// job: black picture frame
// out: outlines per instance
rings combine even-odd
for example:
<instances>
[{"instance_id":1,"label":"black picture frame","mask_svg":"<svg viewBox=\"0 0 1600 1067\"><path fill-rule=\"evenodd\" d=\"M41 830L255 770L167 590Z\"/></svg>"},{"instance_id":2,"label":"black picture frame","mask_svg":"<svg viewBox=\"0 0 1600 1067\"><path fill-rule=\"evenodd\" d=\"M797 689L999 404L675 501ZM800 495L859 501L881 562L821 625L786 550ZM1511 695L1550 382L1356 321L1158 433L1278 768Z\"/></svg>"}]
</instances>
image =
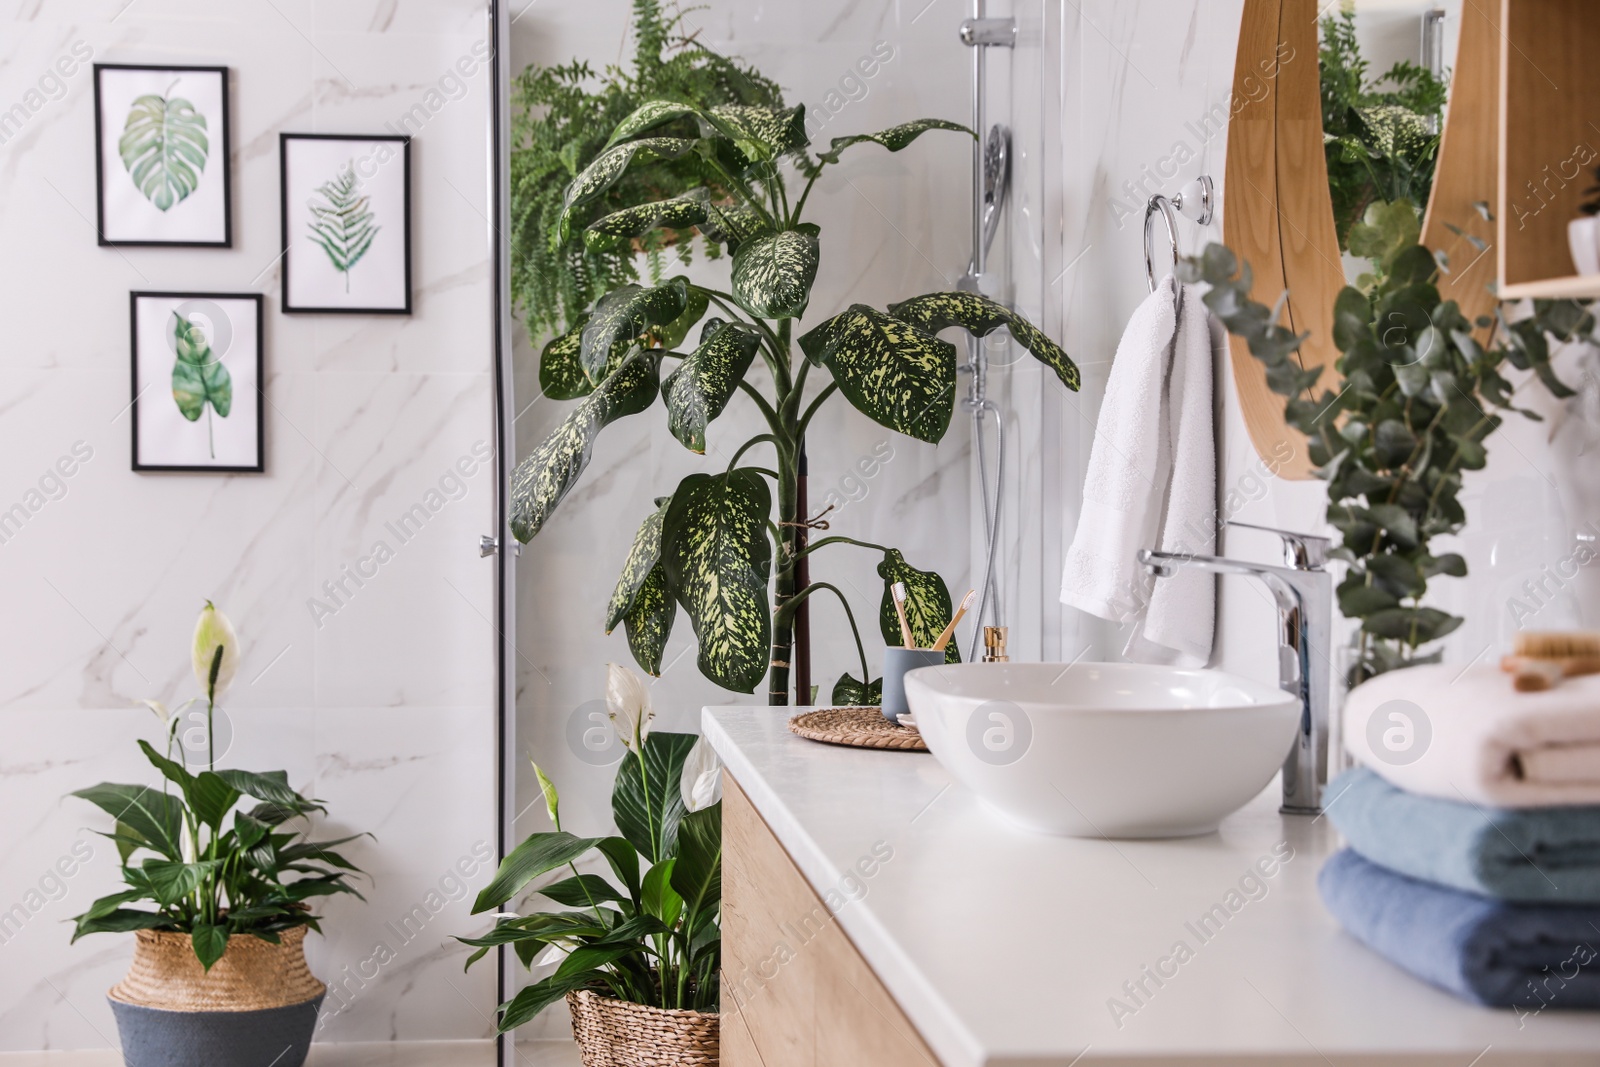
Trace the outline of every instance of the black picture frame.
<instances>
[{"instance_id":1,"label":"black picture frame","mask_svg":"<svg viewBox=\"0 0 1600 1067\"><path fill-rule=\"evenodd\" d=\"M288 133L280 133L280 214L281 310L287 314L379 315L411 315L413 310L411 163L411 137L405 135L375 134ZM402 168L402 191L404 232L402 241L404 300L403 306L379 307L371 306L296 304L291 295L291 274L297 250L290 240L290 145L297 141L352 142L368 143L387 142L400 146Z\"/></svg>"},{"instance_id":2,"label":"black picture frame","mask_svg":"<svg viewBox=\"0 0 1600 1067\"><path fill-rule=\"evenodd\" d=\"M94 85L94 116L96 179L96 225L98 244L103 247L152 247L231 248L233 244L232 215L231 132L230 68L223 66L195 66L168 64L125 64L97 63L93 65ZM222 141L223 236L220 241L129 239L108 238L106 231L106 161L104 147L104 118L102 104L104 71L165 71L212 74L220 78Z\"/></svg>"},{"instance_id":3,"label":"black picture frame","mask_svg":"<svg viewBox=\"0 0 1600 1067\"><path fill-rule=\"evenodd\" d=\"M264 330L264 299L261 293L166 291L130 291L130 333L131 453L132 471L140 472L261 473L265 473ZM150 386L140 387L139 324L140 300L149 298L196 300L243 300L254 305L255 367L255 408L256 420L255 465L206 464L169 464L146 462L140 453L140 396ZM235 406L239 398L235 393Z\"/></svg>"}]
</instances>

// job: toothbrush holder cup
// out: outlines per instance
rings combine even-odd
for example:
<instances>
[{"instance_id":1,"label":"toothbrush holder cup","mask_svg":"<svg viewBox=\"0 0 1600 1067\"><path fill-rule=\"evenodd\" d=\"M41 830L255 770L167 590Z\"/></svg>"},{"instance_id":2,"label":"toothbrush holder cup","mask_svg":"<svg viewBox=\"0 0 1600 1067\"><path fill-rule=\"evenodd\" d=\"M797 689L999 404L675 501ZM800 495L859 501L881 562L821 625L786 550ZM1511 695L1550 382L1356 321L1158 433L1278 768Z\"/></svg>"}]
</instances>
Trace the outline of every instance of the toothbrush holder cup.
<instances>
[{"instance_id":1,"label":"toothbrush holder cup","mask_svg":"<svg viewBox=\"0 0 1600 1067\"><path fill-rule=\"evenodd\" d=\"M885 648L883 674L883 691L881 708L883 716L891 722L898 724L899 716L909 711L905 696L904 677L907 672L916 668L941 665L945 662L946 652L942 650L916 649L891 646Z\"/></svg>"}]
</instances>

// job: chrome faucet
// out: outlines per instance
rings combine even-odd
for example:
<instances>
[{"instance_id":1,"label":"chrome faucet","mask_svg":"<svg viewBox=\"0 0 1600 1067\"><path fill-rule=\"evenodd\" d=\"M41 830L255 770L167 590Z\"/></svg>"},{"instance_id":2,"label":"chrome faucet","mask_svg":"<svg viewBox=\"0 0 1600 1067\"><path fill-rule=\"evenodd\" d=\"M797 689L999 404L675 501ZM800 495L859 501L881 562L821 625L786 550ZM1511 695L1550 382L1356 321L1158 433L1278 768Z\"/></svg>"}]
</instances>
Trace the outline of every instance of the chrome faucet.
<instances>
[{"instance_id":1,"label":"chrome faucet","mask_svg":"<svg viewBox=\"0 0 1600 1067\"><path fill-rule=\"evenodd\" d=\"M1319 814L1322 792L1328 780L1331 680L1330 641L1332 602L1331 575L1324 569L1330 544L1327 538L1229 521L1228 525L1276 533L1283 541L1287 566L1277 566L1198 555L1141 550L1138 558L1157 579L1176 575L1181 567L1194 567L1220 574L1238 574L1258 579L1272 594L1278 607L1281 626L1278 654L1280 688L1300 697L1302 713L1295 744L1284 761L1282 812L1289 814Z\"/></svg>"}]
</instances>

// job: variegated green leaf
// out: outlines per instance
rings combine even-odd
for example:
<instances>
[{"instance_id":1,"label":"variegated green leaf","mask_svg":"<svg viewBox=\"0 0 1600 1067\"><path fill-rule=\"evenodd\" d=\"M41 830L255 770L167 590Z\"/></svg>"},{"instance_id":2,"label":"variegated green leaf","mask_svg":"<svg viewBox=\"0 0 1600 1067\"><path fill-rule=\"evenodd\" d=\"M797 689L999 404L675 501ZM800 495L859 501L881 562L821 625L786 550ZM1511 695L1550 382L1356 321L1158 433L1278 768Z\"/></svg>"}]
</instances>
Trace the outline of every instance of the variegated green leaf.
<instances>
[{"instance_id":1,"label":"variegated green leaf","mask_svg":"<svg viewBox=\"0 0 1600 1067\"><path fill-rule=\"evenodd\" d=\"M662 395L668 412L669 429L673 436L694 452L704 454L706 445L705 433L708 423L720 415L749 368L759 348L759 335L745 325L712 318L703 327L700 343L663 382Z\"/></svg>"},{"instance_id":2,"label":"variegated green leaf","mask_svg":"<svg viewBox=\"0 0 1600 1067\"><path fill-rule=\"evenodd\" d=\"M610 292L597 303L581 335L579 366L594 380L602 379L614 344L638 339L649 326L669 323L681 316L686 307L688 294L686 280L680 276L652 288L630 283Z\"/></svg>"},{"instance_id":3,"label":"variegated green leaf","mask_svg":"<svg viewBox=\"0 0 1600 1067\"><path fill-rule=\"evenodd\" d=\"M657 498L657 509L644 520L637 532L619 577L608 608L605 632L609 635L627 614L651 570L655 568L660 559L662 526L670 498Z\"/></svg>"},{"instance_id":4,"label":"variegated green leaf","mask_svg":"<svg viewBox=\"0 0 1600 1067\"><path fill-rule=\"evenodd\" d=\"M586 228L585 238L590 247L602 247L644 234L659 227L683 230L706 221L710 195L707 189L699 188L670 199L635 205L601 217Z\"/></svg>"},{"instance_id":5,"label":"variegated green leaf","mask_svg":"<svg viewBox=\"0 0 1600 1067\"><path fill-rule=\"evenodd\" d=\"M621 142L637 136L642 133L676 119L701 113L694 106L673 101L657 99L648 101L638 107L614 129L605 146L607 150Z\"/></svg>"},{"instance_id":6,"label":"variegated green leaf","mask_svg":"<svg viewBox=\"0 0 1600 1067\"><path fill-rule=\"evenodd\" d=\"M975 336L982 337L1002 326L1006 327L1014 340L1057 374L1063 386L1077 392L1081 383L1077 367L1064 350L1026 319L999 303L977 293L953 291L928 294L887 306L889 314L931 335L949 327L959 326Z\"/></svg>"},{"instance_id":7,"label":"variegated green leaf","mask_svg":"<svg viewBox=\"0 0 1600 1067\"><path fill-rule=\"evenodd\" d=\"M907 594L905 612L916 646L930 648L952 617L952 601L944 580L935 572L924 572L910 566L898 550L889 549L876 569L885 582L880 607L880 630L887 645L899 645L903 640L891 592L894 582L905 582ZM961 662L956 642L952 640L947 646L945 663Z\"/></svg>"},{"instance_id":8,"label":"variegated green leaf","mask_svg":"<svg viewBox=\"0 0 1600 1067\"><path fill-rule=\"evenodd\" d=\"M765 229L765 224L758 212L742 201L726 205L712 204L708 205L706 221L700 226L701 233L711 241L725 244L731 254L736 252L743 242L760 235Z\"/></svg>"},{"instance_id":9,"label":"variegated green leaf","mask_svg":"<svg viewBox=\"0 0 1600 1067\"><path fill-rule=\"evenodd\" d=\"M704 136L722 135L729 138L746 157L753 161L768 161L803 148L809 143L805 130L803 106L781 109L747 105L720 105L701 115L701 129Z\"/></svg>"},{"instance_id":10,"label":"variegated green leaf","mask_svg":"<svg viewBox=\"0 0 1600 1067\"><path fill-rule=\"evenodd\" d=\"M832 138L828 152L819 154L818 160L823 163L837 163L842 150L858 143L869 142L881 145L894 153L906 147L924 132L937 129L964 132L974 136L970 129L958 123L935 119L919 119L892 127L876 133Z\"/></svg>"},{"instance_id":11,"label":"variegated green leaf","mask_svg":"<svg viewBox=\"0 0 1600 1067\"><path fill-rule=\"evenodd\" d=\"M533 539L564 496L574 486L590 459L593 443L601 429L618 419L647 409L659 391L658 353L647 350L637 351L574 408L567 418L516 467L510 481L512 503L510 524L515 535L522 543Z\"/></svg>"},{"instance_id":12,"label":"variegated green leaf","mask_svg":"<svg viewBox=\"0 0 1600 1067\"><path fill-rule=\"evenodd\" d=\"M864 683L846 672L837 681L831 693L830 700L833 705L842 707L853 706L881 706L883 682L882 677Z\"/></svg>"},{"instance_id":13,"label":"variegated green leaf","mask_svg":"<svg viewBox=\"0 0 1600 1067\"><path fill-rule=\"evenodd\" d=\"M584 315L571 331L548 342L541 351L539 369L539 381L542 394L548 398L558 400L577 400L592 393L597 384L618 367L632 349L631 340L624 340L614 345L606 367L598 378L591 379L579 361L582 331L589 317Z\"/></svg>"},{"instance_id":14,"label":"variegated green leaf","mask_svg":"<svg viewBox=\"0 0 1600 1067\"><path fill-rule=\"evenodd\" d=\"M677 606L669 590L664 567L657 564L648 573L623 621L628 644L637 664L651 676L658 677L661 672L664 652L676 614Z\"/></svg>"},{"instance_id":15,"label":"variegated green leaf","mask_svg":"<svg viewBox=\"0 0 1600 1067\"><path fill-rule=\"evenodd\" d=\"M698 643L700 671L719 686L751 694L767 672L771 642L771 616L768 593L772 557L766 528L771 511L771 493L762 475L748 468L737 468L720 475L692 474L678 484L664 522L662 559L669 587L692 621Z\"/></svg>"},{"instance_id":16,"label":"variegated green leaf","mask_svg":"<svg viewBox=\"0 0 1600 1067\"><path fill-rule=\"evenodd\" d=\"M618 179L635 159L644 162L660 159L675 159L691 149L696 142L686 138L647 138L616 145L603 151L568 184L564 196L563 210L559 224L561 241L565 241L569 235L571 214L574 209L603 195Z\"/></svg>"},{"instance_id":17,"label":"variegated green leaf","mask_svg":"<svg viewBox=\"0 0 1600 1067\"><path fill-rule=\"evenodd\" d=\"M733 295L745 309L762 318L791 318L803 315L818 268L820 252L818 226L806 223L789 230L762 235L742 243L734 254L731 273Z\"/></svg>"},{"instance_id":18,"label":"variegated green leaf","mask_svg":"<svg viewBox=\"0 0 1600 1067\"><path fill-rule=\"evenodd\" d=\"M934 444L946 433L953 412L956 371L955 347L865 305L857 304L800 337L799 344L813 362L828 367L846 399L860 411L886 427Z\"/></svg>"},{"instance_id":19,"label":"variegated green leaf","mask_svg":"<svg viewBox=\"0 0 1600 1067\"><path fill-rule=\"evenodd\" d=\"M706 291L697 287L688 286L684 311L671 321L655 328L653 331L659 340L658 347L675 348L688 336L694 326L700 322L709 306L709 296Z\"/></svg>"}]
</instances>

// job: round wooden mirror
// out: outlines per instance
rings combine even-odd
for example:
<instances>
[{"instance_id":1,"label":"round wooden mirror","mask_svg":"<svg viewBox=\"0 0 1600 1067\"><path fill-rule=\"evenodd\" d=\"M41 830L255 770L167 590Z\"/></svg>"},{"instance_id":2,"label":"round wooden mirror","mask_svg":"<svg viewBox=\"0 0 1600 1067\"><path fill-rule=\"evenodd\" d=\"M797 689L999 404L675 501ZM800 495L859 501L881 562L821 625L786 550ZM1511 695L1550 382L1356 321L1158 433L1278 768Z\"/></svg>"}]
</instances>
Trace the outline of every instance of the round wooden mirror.
<instances>
[{"instance_id":1,"label":"round wooden mirror","mask_svg":"<svg viewBox=\"0 0 1600 1067\"><path fill-rule=\"evenodd\" d=\"M1470 318L1488 312L1494 304L1488 285L1496 274L1495 229L1491 208L1498 195L1500 3L1411 0L1356 0L1335 8L1310 0L1245 0L1238 43L1225 166L1223 240L1253 271L1253 298L1272 307L1283 294L1285 326L1310 335L1298 353L1303 366L1326 368L1316 389L1337 388L1331 311L1338 293L1356 268L1341 248L1341 230L1361 214L1363 194L1351 177L1349 158L1339 148L1340 129L1326 137L1323 114L1339 115L1337 94L1326 107L1321 49L1358 88L1397 89L1392 73L1401 70L1400 89L1413 91L1424 78L1392 65L1400 61L1432 77L1441 99L1448 90L1448 104L1404 117L1411 123L1424 119L1433 167L1426 180L1407 174L1409 194L1425 206L1422 243L1444 254L1449 270L1438 286ZM1242 413L1255 450L1287 479L1313 477L1304 437L1285 423L1283 398L1269 391L1263 367L1239 339L1230 337L1231 362ZM1385 54L1371 42L1397 39L1413 39L1411 55ZM1354 59L1350 50L1364 46L1374 53ZM1330 158L1333 162L1335 189L1330 189Z\"/></svg>"}]
</instances>

